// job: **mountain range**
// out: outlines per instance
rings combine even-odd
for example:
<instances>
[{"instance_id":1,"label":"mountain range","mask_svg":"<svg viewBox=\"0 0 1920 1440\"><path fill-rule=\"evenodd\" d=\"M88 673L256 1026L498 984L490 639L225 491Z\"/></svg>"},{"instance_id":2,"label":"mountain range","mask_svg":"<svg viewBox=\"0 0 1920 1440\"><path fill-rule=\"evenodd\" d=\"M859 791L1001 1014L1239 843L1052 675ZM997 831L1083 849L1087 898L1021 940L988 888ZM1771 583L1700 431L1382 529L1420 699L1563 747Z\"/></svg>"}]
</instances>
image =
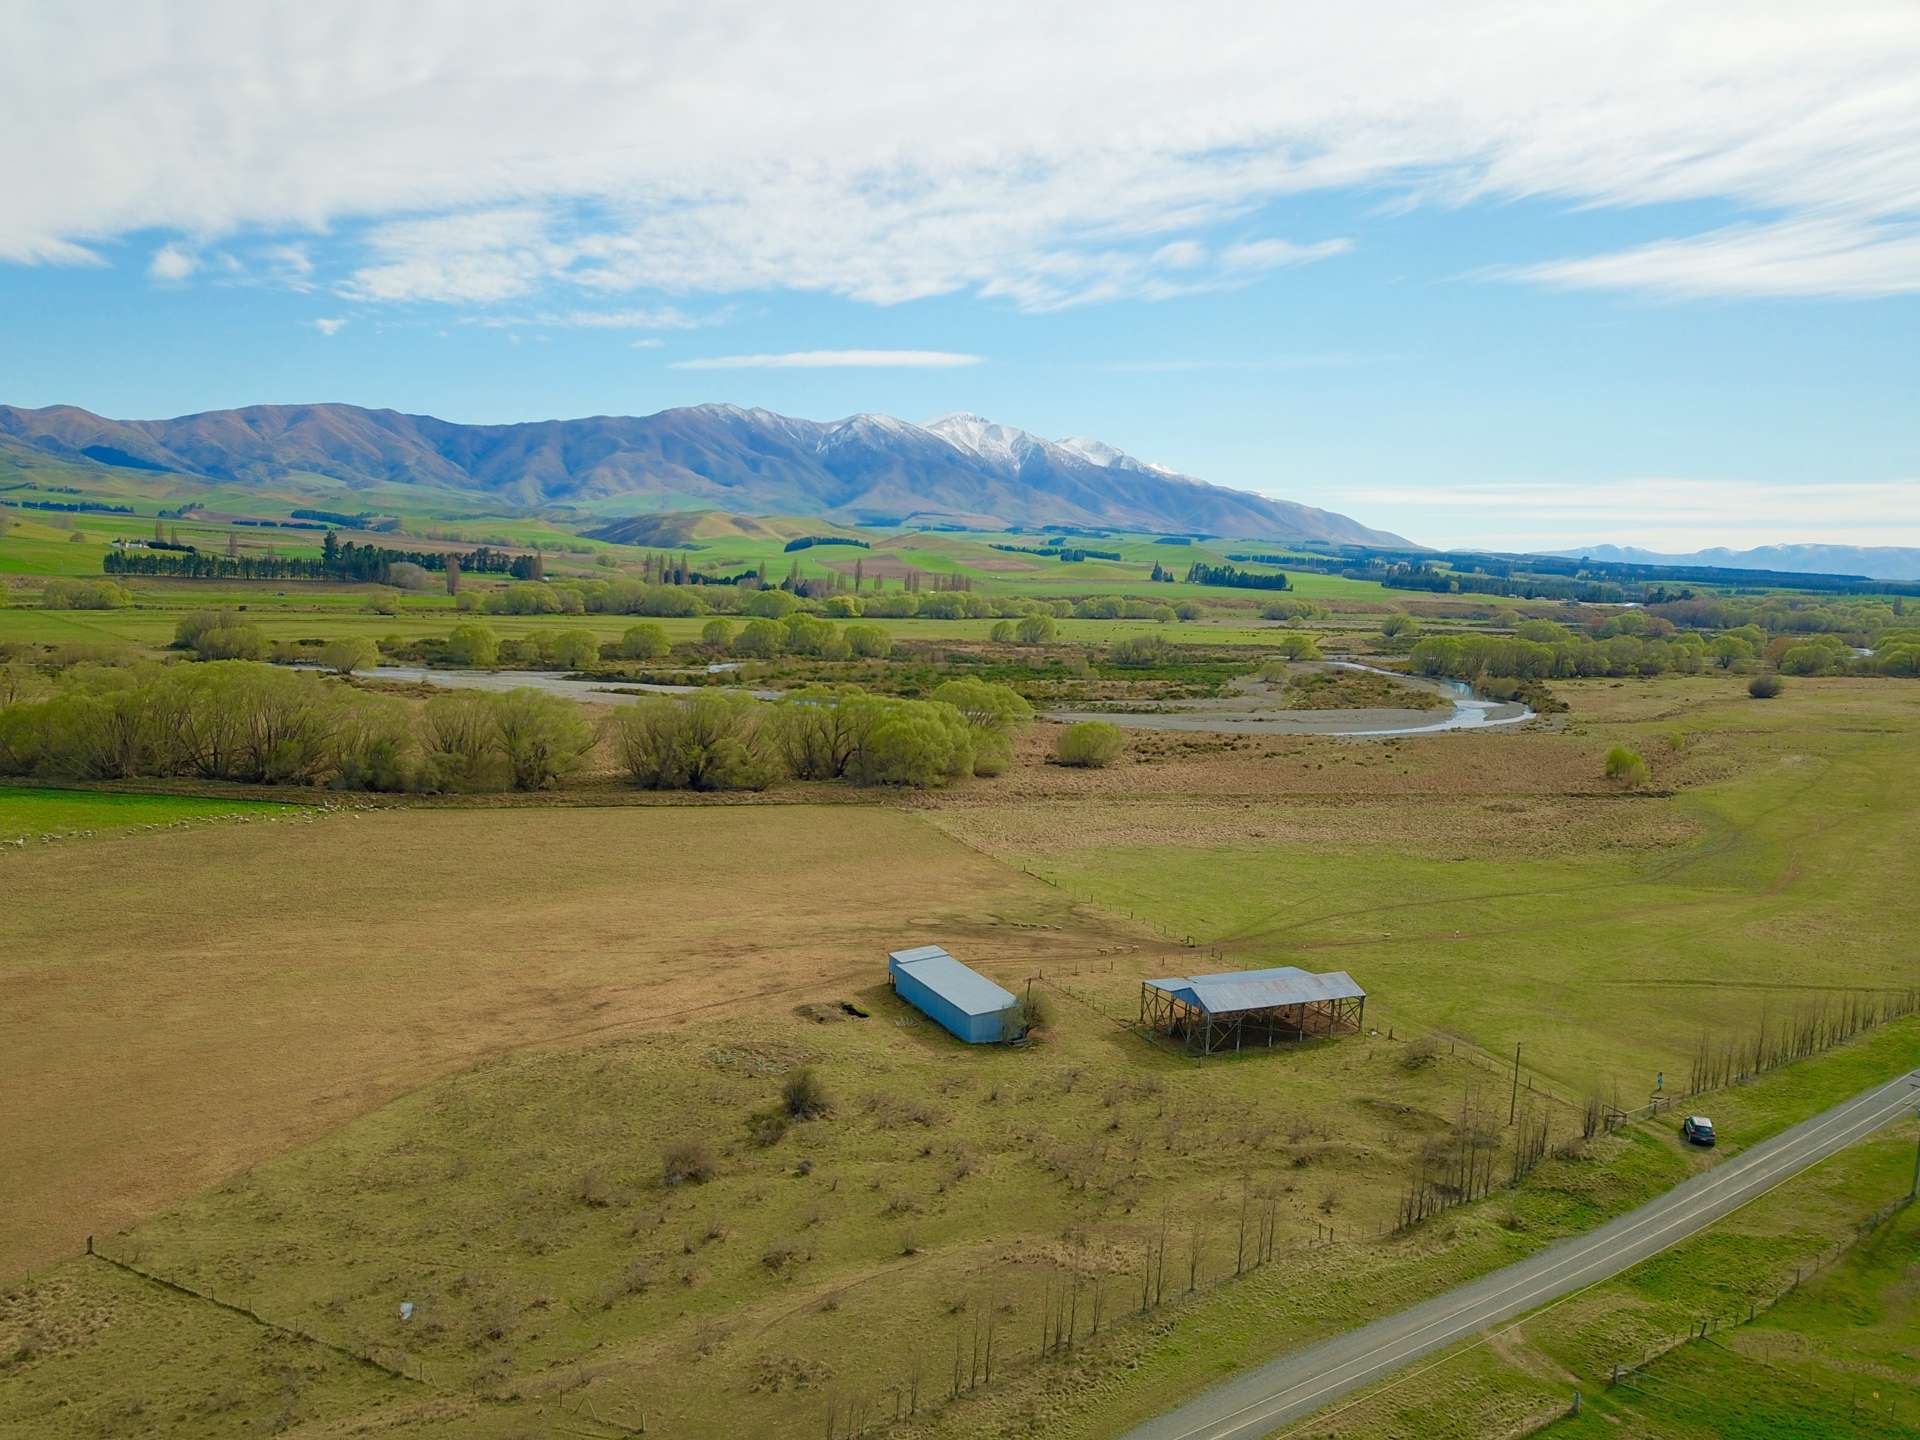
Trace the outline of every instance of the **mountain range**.
<instances>
[{"instance_id":1,"label":"mountain range","mask_svg":"<svg viewBox=\"0 0 1920 1440\"><path fill-rule=\"evenodd\" d=\"M641 417L606 416L500 425L475 425L340 404L254 406L152 421L116 421L67 405L30 410L0 405L0 455L21 449L73 463L169 472L246 485L322 477L352 487L416 483L527 506L637 499L649 510L716 508L747 514L816 515L855 524L1078 525L1250 538L1405 546L1407 541L1335 513L1222 487L1145 462L1084 436L1053 441L970 414L951 414L922 426L875 413L823 423L720 403L672 409Z\"/></svg>"},{"instance_id":2,"label":"mountain range","mask_svg":"<svg viewBox=\"0 0 1920 1440\"><path fill-rule=\"evenodd\" d=\"M1647 565L1708 566L1786 572L1855 575L1890 581L1920 581L1920 547L1867 547L1809 543L1771 545L1742 550L1719 547L1684 553L1663 553L1636 547L1605 544L1548 553L1567 558L1587 558L1595 561Z\"/></svg>"}]
</instances>

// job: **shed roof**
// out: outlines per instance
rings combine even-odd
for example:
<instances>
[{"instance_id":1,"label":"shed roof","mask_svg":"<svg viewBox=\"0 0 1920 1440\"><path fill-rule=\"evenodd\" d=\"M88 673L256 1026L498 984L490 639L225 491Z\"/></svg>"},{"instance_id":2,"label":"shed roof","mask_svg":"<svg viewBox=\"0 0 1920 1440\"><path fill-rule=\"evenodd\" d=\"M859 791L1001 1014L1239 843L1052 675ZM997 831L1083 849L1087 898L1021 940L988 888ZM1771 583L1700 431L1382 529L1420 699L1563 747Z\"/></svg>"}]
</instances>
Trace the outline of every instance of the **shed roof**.
<instances>
[{"instance_id":1,"label":"shed roof","mask_svg":"<svg viewBox=\"0 0 1920 1440\"><path fill-rule=\"evenodd\" d=\"M1275 1008L1340 999L1364 998L1366 992L1344 971L1315 974L1294 966L1186 977L1167 977L1146 982L1212 1014Z\"/></svg>"},{"instance_id":2,"label":"shed roof","mask_svg":"<svg viewBox=\"0 0 1920 1440\"><path fill-rule=\"evenodd\" d=\"M901 965L908 965L932 958L953 958L940 946L931 944L889 953L890 960Z\"/></svg>"},{"instance_id":3,"label":"shed roof","mask_svg":"<svg viewBox=\"0 0 1920 1440\"><path fill-rule=\"evenodd\" d=\"M1003 1012L1018 1002L1013 994L955 959L941 947L930 945L891 953L890 960L910 973L914 978L970 1016L982 1016Z\"/></svg>"}]
</instances>

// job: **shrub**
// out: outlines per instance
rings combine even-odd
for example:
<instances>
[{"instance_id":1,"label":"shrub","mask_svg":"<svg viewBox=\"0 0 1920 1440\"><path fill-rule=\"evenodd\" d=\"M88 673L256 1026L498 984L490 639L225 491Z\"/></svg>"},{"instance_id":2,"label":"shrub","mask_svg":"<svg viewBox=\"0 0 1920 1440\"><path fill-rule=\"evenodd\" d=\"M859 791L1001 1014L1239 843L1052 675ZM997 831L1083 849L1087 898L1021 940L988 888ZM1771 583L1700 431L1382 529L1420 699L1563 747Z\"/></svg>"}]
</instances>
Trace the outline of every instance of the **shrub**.
<instances>
[{"instance_id":1,"label":"shrub","mask_svg":"<svg viewBox=\"0 0 1920 1440\"><path fill-rule=\"evenodd\" d=\"M646 788L708 790L765 788L776 776L762 737L765 709L745 695L706 690L687 699L663 697L645 699L619 712L613 723L616 750L634 782Z\"/></svg>"},{"instance_id":2,"label":"shrub","mask_svg":"<svg viewBox=\"0 0 1920 1440\"><path fill-rule=\"evenodd\" d=\"M732 622L723 618L717 618L707 622L703 627L701 633L701 645L716 650L726 650L732 643L734 636L734 627Z\"/></svg>"},{"instance_id":3,"label":"shrub","mask_svg":"<svg viewBox=\"0 0 1920 1440\"><path fill-rule=\"evenodd\" d=\"M1646 783L1650 773L1645 761L1633 750L1623 745L1617 745L1608 752L1604 764L1604 772L1607 778L1630 788Z\"/></svg>"},{"instance_id":4,"label":"shrub","mask_svg":"<svg viewBox=\"0 0 1920 1440\"><path fill-rule=\"evenodd\" d=\"M1439 1041L1431 1035L1418 1038L1410 1042L1398 1061L1405 1070L1418 1070L1436 1062L1440 1053Z\"/></svg>"},{"instance_id":5,"label":"shrub","mask_svg":"<svg viewBox=\"0 0 1920 1440\"><path fill-rule=\"evenodd\" d=\"M1302 633L1279 636L1275 642L1275 649L1283 656L1292 661L1316 660L1322 657L1314 636Z\"/></svg>"},{"instance_id":6,"label":"shrub","mask_svg":"<svg viewBox=\"0 0 1920 1440\"><path fill-rule=\"evenodd\" d=\"M619 644L617 652L620 657L635 660L647 660L656 659L669 653L671 645L665 629L657 624L647 623L634 626L625 631Z\"/></svg>"},{"instance_id":7,"label":"shrub","mask_svg":"<svg viewBox=\"0 0 1920 1440\"><path fill-rule=\"evenodd\" d=\"M1748 692L1752 698L1765 700L1777 697L1784 689L1784 682L1779 676L1771 674L1762 674L1754 677L1749 683Z\"/></svg>"},{"instance_id":8,"label":"shrub","mask_svg":"<svg viewBox=\"0 0 1920 1440\"><path fill-rule=\"evenodd\" d=\"M1023 646L1031 646L1053 642L1057 635L1059 628L1051 615L1030 615L1015 624L1013 638L1016 643Z\"/></svg>"},{"instance_id":9,"label":"shrub","mask_svg":"<svg viewBox=\"0 0 1920 1440\"><path fill-rule=\"evenodd\" d=\"M662 1163L662 1179L667 1186L675 1186L685 1183L703 1183L712 1178L718 1168L706 1144L696 1138L675 1143L664 1152Z\"/></svg>"},{"instance_id":10,"label":"shrub","mask_svg":"<svg viewBox=\"0 0 1920 1440\"><path fill-rule=\"evenodd\" d=\"M785 1111L775 1109L754 1112L747 1120L749 1135L754 1144L763 1148L774 1146L784 1137L789 1127L789 1117Z\"/></svg>"},{"instance_id":11,"label":"shrub","mask_svg":"<svg viewBox=\"0 0 1920 1440\"><path fill-rule=\"evenodd\" d=\"M592 632L584 629L567 629L542 638L539 647L542 661L560 668L577 669L595 665L599 659L599 642Z\"/></svg>"},{"instance_id":12,"label":"shrub","mask_svg":"<svg viewBox=\"0 0 1920 1440\"><path fill-rule=\"evenodd\" d=\"M998 621L989 628L989 639L992 643L1001 644L1013 643L1015 628L1013 621L1004 619Z\"/></svg>"},{"instance_id":13,"label":"shrub","mask_svg":"<svg viewBox=\"0 0 1920 1440\"><path fill-rule=\"evenodd\" d=\"M795 655L823 656L837 637L837 628L829 622L801 612L787 616L783 623L785 634L783 644L786 651Z\"/></svg>"},{"instance_id":14,"label":"shrub","mask_svg":"<svg viewBox=\"0 0 1920 1440\"><path fill-rule=\"evenodd\" d=\"M413 732L410 709L405 701L396 696L360 694L342 713L335 731L335 764L332 784L341 789L400 793L417 788L420 780L419 746Z\"/></svg>"},{"instance_id":15,"label":"shrub","mask_svg":"<svg viewBox=\"0 0 1920 1440\"><path fill-rule=\"evenodd\" d=\"M1103 768L1117 758L1124 745L1124 737L1119 727L1104 721L1081 721L1066 728L1056 740L1056 761L1063 766Z\"/></svg>"},{"instance_id":16,"label":"shrub","mask_svg":"<svg viewBox=\"0 0 1920 1440\"><path fill-rule=\"evenodd\" d=\"M776 1274L783 1272L787 1267L806 1256L805 1248L795 1241L781 1241L769 1246L761 1258L762 1264L770 1271Z\"/></svg>"},{"instance_id":17,"label":"shrub","mask_svg":"<svg viewBox=\"0 0 1920 1440\"><path fill-rule=\"evenodd\" d=\"M494 613L527 615L561 613L562 607L559 595L552 587L543 582L532 581L512 584L488 597L487 608Z\"/></svg>"},{"instance_id":18,"label":"shrub","mask_svg":"<svg viewBox=\"0 0 1920 1440\"><path fill-rule=\"evenodd\" d=\"M491 630L475 623L455 627L448 637L446 644L447 657L456 665L475 668L490 668L497 663L499 656L499 642Z\"/></svg>"},{"instance_id":19,"label":"shrub","mask_svg":"<svg viewBox=\"0 0 1920 1440\"><path fill-rule=\"evenodd\" d=\"M470 691L433 696L422 707L422 744L426 782L435 790L457 792L480 792L506 789L510 771L493 718L490 696Z\"/></svg>"},{"instance_id":20,"label":"shrub","mask_svg":"<svg viewBox=\"0 0 1920 1440\"><path fill-rule=\"evenodd\" d=\"M949 779L972 774L975 746L969 725L951 705L928 701L884 701L864 696L859 746L851 758L847 772L856 783L938 787Z\"/></svg>"},{"instance_id":21,"label":"shrub","mask_svg":"<svg viewBox=\"0 0 1920 1440\"><path fill-rule=\"evenodd\" d=\"M731 642L732 653L750 658L771 658L780 654L785 647L787 631L785 627L773 619L763 617L750 620L739 635ZM779 595L784 592L762 592Z\"/></svg>"},{"instance_id":22,"label":"shrub","mask_svg":"<svg viewBox=\"0 0 1920 1440\"><path fill-rule=\"evenodd\" d=\"M791 593L775 589L757 591L750 596L744 607L744 612L750 616L780 621L798 608L798 602Z\"/></svg>"},{"instance_id":23,"label":"shrub","mask_svg":"<svg viewBox=\"0 0 1920 1440\"><path fill-rule=\"evenodd\" d=\"M339 675L350 675L356 670L368 668L378 663L380 657L378 646L364 637L350 636L331 640L321 651L322 663Z\"/></svg>"},{"instance_id":24,"label":"shrub","mask_svg":"<svg viewBox=\"0 0 1920 1440\"><path fill-rule=\"evenodd\" d=\"M952 705L966 720L974 732L973 774L987 776L1001 774L1012 762L1012 737L1017 728L1032 718L1032 707L1019 693L1006 686L972 678L949 680L936 688L931 698L936 702Z\"/></svg>"},{"instance_id":25,"label":"shrub","mask_svg":"<svg viewBox=\"0 0 1920 1440\"><path fill-rule=\"evenodd\" d=\"M1288 598L1267 600L1261 604L1259 612L1264 619L1288 622L1309 618L1316 614L1316 607L1309 601Z\"/></svg>"},{"instance_id":26,"label":"shrub","mask_svg":"<svg viewBox=\"0 0 1920 1440\"><path fill-rule=\"evenodd\" d=\"M488 699L497 740L513 789L527 791L549 788L576 769L594 744L594 733L575 701L523 687Z\"/></svg>"},{"instance_id":27,"label":"shrub","mask_svg":"<svg viewBox=\"0 0 1920 1440\"><path fill-rule=\"evenodd\" d=\"M194 654L202 660L263 660L270 648L264 634L258 627L243 623L224 623L199 632L193 643Z\"/></svg>"},{"instance_id":28,"label":"shrub","mask_svg":"<svg viewBox=\"0 0 1920 1440\"><path fill-rule=\"evenodd\" d=\"M431 573L418 564L403 561L388 565L386 583L400 589L422 591L435 588L439 583Z\"/></svg>"},{"instance_id":29,"label":"shrub","mask_svg":"<svg viewBox=\"0 0 1920 1440\"><path fill-rule=\"evenodd\" d=\"M1179 648L1156 636L1143 635L1122 640L1111 646L1106 656L1109 663L1124 668L1148 668L1169 663L1178 656Z\"/></svg>"},{"instance_id":30,"label":"shrub","mask_svg":"<svg viewBox=\"0 0 1920 1440\"><path fill-rule=\"evenodd\" d=\"M132 595L115 582L103 580L91 581L56 578L47 580L42 587L40 606L45 609L98 610L125 608L132 604Z\"/></svg>"},{"instance_id":31,"label":"shrub","mask_svg":"<svg viewBox=\"0 0 1920 1440\"><path fill-rule=\"evenodd\" d=\"M845 627L843 634L851 655L862 658L886 658L892 653L893 645L890 633L878 625L864 624L853 624Z\"/></svg>"},{"instance_id":32,"label":"shrub","mask_svg":"<svg viewBox=\"0 0 1920 1440\"><path fill-rule=\"evenodd\" d=\"M1044 1028L1051 1023L1053 1017L1050 1003L1045 995L1035 995L1030 991L1001 1014L1002 1040L1007 1041L1022 1039L1035 1030ZM956 1172L956 1178L961 1178L973 1168L969 1162Z\"/></svg>"},{"instance_id":33,"label":"shrub","mask_svg":"<svg viewBox=\"0 0 1920 1440\"><path fill-rule=\"evenodd\" d=\"M815 1071L810 1067L802 1067L789 1075L783 1087L782 1096L786 1114L800 1120L811 1120L830 1114L834 1103Z\"/></svg>"}]
</instances>

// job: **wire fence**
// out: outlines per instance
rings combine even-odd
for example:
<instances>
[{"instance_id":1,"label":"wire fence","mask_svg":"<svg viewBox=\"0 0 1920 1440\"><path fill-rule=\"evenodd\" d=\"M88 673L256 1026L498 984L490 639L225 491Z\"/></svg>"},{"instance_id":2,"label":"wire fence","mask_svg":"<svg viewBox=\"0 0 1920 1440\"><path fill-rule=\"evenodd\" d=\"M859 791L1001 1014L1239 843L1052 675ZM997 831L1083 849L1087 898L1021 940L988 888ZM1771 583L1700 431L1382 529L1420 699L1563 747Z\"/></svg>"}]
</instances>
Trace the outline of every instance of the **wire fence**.
<instances>
[{"instance_id":1,"label":"wire fence","mask_svg":"<svg viewBox=\"0 0 1920 1440\"><path fill-rule=\"evenodd\" d=\"M1818 1276L1833 1268L1915 1200L1908 1194L1882 1206L1857 1223L1851 1233L1813 1259L1796 1264L1792 1280L1764 1297L1750 1297L1745 1306L1699 1314L1685 1333L1666 1336L1636 1361L1615 1363L1606 1382L1608 1388L1637 1385L1642 1379L1658 1379L1658 1375L1648 1375L1648 1368L1691 1342L1709 1340L1713 1335L1751 1323Z\"/></svg>"}]
</instances>

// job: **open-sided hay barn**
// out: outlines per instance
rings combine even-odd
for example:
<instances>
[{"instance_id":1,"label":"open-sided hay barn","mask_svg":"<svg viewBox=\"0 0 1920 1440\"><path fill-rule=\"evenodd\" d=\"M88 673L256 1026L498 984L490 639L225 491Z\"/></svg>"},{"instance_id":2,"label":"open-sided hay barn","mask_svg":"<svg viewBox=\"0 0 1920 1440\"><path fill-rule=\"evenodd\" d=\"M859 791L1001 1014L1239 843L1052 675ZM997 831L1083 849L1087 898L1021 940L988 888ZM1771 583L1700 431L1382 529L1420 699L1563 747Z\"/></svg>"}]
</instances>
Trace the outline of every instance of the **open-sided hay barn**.
<instances>
[{"instance_id":1,"label":"open-sided hay barn","mask_svg":"<svg viewBox=\"0 0 1920 1440\"><path fill-rule=\"evenodd\" d=\"M1363 1021L1366 992L1345 972L1313 973L1291 966L1188 977L1169 977L1142 982L1140 1024L1147 1031L1185 1040L1189 1049L1211 1054L1309 1037L1359 1032Z\"/></svg>"},{"instance_id":2,"label":"open-sided hay barn","mask_svg":"<svg viewBox=\"0 0 1920 1440\"><path fill-rule=\"evenodd\" d=\"M956 960L940 946L928 945L889 954L889 976L896 992L917 1009L966 1043L993 1043L1012 1037L1017 999L1013 994Z\"/></svg>"}]
</instances>

